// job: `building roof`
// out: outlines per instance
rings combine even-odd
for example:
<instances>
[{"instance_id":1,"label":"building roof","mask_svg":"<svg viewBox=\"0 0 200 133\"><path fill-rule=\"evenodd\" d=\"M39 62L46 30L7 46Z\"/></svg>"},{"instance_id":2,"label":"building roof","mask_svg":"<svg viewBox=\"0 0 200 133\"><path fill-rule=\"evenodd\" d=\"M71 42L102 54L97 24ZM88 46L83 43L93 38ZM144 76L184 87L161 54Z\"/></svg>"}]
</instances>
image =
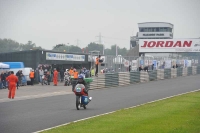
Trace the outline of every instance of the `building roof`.
<instances>
[{"instance_id":1,"label":"building roof","mask_svg":"<svg viewBox=\"0 0 200 133\"><path fill-rule=\"evenodd\" d=\"M76 52L71 53L73 52L65 52L50 50L44 50L36 49L34 50L28 50L20 51L8 52L4 52L0 53L0 54L4 54L17 53L23 53L28 52L41 51L48 52L57 53L70 54L84 55L90 55L90 53L86 53Z\"/></svg>"},{"instance_id":2,"label":"building roof","mask_svg":"<svg viewBox=\"0 0 200 133\"><path fill-rule=\"evenodd\" d=\"M138 24L142 24L155 23L163 23L173 25L172 23L164 22L143 22L142 23L138 23Z\"/></svg>"}]
</instances>

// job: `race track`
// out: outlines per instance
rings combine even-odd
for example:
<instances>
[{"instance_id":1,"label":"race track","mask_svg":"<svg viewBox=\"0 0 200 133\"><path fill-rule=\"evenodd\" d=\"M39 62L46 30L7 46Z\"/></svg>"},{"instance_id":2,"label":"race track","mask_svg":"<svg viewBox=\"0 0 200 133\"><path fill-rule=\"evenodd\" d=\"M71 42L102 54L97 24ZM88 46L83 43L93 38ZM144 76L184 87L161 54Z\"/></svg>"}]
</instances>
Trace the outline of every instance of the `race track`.
<instances>
[{"instance_id":1,"label":"race track","mask_svg":"<svg viewBox=\"0 0 200 133\"><path fill-rule=\"evenodd\" d=\"M0 133L28 133L33 132L47 128L70 122L88 117L105 113L116 110L133 106L163 98L195 90L200 89L200 75L194 75L196 76L178 77L180 78L162 80L136 84L124 87L116 87L112 88L95 90L92 90L88 93L94 98L88 106L86 110L82 109L78 111L75 106L75 95L71 93L70 94L51 96L45 97L20 100L15 100L8 102L0 102Z\"/></svg>"}]
</instances>

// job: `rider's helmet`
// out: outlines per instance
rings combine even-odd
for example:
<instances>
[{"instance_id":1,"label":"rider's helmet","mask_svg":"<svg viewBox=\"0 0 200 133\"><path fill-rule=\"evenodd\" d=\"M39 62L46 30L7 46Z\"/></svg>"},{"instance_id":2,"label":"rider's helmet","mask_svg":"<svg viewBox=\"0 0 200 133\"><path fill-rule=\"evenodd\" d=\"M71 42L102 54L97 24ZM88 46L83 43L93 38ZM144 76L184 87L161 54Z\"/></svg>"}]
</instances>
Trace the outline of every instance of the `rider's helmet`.
<instances>
[{"instance_id":1,"label":"rider's helmet","mask_svg":"<svg viewBox=\"0 0 200 133\"><path fill-rule=\"evenodd\" d=\"M81 75L79 75L78 78L78 82L83 82L84 77Z\"/></svg>"}]
</instances>

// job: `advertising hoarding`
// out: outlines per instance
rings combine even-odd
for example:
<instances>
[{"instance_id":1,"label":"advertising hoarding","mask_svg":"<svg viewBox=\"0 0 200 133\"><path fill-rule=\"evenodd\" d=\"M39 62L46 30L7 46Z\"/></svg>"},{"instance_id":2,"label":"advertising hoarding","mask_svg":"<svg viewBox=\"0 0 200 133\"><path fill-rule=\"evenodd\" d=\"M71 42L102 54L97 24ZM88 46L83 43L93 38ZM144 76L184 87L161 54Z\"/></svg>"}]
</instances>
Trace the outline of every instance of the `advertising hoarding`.
<instances>
[{"instance_id":1,"label":"advertising hoarding","mask_svg":"<svg viewBox=\"0 0 200 133\"><path fill-rule=\"evenodd\" d=\"M200 52L200 39L140 39L139 42L139 52L149 53L147 52L154 53L159 53L166 52L171 53L176 52L174 53L181 52Z\"/></svg>"},{"instance_id":2,"label":"advertising hoarding","mask_svg":"<svg viewBox=\"0 0 200 133\"><path fill-rule=\"evenodd\" d=\"M46 60L56 60L71 61L85 61L85 55L81 55L69 54L55 53L46 52Z\"/></svg>"}]
</instances>

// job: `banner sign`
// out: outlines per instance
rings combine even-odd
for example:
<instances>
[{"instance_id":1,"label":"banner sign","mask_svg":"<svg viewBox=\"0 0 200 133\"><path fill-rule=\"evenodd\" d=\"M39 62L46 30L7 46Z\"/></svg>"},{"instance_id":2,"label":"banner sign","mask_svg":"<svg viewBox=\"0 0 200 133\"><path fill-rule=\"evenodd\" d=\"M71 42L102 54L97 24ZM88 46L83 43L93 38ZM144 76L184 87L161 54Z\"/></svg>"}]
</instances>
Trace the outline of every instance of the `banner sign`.
<instances>
[{"instance_id":1,"label":"banner sign","mask_svg":"<svg viewBox=\"0 0 200 133\"><path fill-rule=\"evenodd\" d=\"M81 55L69 54L55 53L46 52L46 60L56 60L71 61L85 61L85 55Z\"/></svg>"},{"instance_id":2,"label":"banner sign","mask_svg":"<svg viewBox=\"0 0 200 133\"><path fill-rule=\"evenodd\" d=\"M140 39L139 42L139 52L141 52L148 53L148 52L152 53L167 52L171 53L176 52L200 52L200 39Z\"/></svg>"},{"instance_id":3,"label":"banner sign","mask_svg":"<svg viewBox=\"0 0 200 133\"><path fill-rule=\"evenodd\" d=\"M144 65L144 61L142 60L140 60L140 65Z\"/></svg>"}]
</instances>

